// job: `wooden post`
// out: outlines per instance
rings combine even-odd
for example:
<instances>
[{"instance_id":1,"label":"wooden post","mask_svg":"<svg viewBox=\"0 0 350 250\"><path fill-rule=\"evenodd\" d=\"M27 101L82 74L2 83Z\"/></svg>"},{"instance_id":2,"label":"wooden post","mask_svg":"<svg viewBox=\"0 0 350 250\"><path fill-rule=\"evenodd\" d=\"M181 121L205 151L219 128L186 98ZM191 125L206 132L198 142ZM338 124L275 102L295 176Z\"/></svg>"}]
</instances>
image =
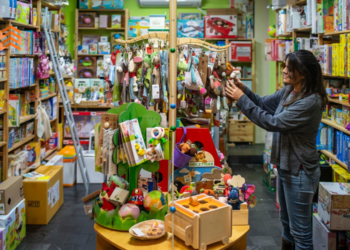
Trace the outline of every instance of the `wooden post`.
<instances>
[{"instance_id":1,"label":"wooden post","mask_svg":"<svg viewBox=\"0 0 350 250\"><path fill-rule=\"evenodd\" d=\"M177 80L177 22L177 0L169 0L169 20L170 24L169 35L169 44L170 50L175 49L174 53L170 52L169 54L169 109L168 107L169 113L169 127L176 126L176 113L177 108L173 109L170 108L170 104L176 104L177 88L176 82ZM172 174L172 170L173 170L171 161L169 161L168 168L168 178ZM172 139L176 142L176 138L175 133L172 133L173 137ZM176 145L173 142L172 145Z\"/></svg>"},{"instance_id":2,"label":"wooden post","mask_svg":"<svg viewBox=\"0 0 350 250\"><path fill-rule=\"evenodd\" d=\"M175 0L170 0L169 3L169 14L170 14L169 18L170 22L169 37L169 43L170 49L175 49L175 53L170 52L169 59L169 84L170 88L169 93L169 100L170 98L169 105L175 103L176 105L176 97L177 93L176 82L177 66L176 68L177 62L177 1ZM176 109L171 109L169 106L169 127L174 126L176 126Z\"/></svg>"}]
</instances>

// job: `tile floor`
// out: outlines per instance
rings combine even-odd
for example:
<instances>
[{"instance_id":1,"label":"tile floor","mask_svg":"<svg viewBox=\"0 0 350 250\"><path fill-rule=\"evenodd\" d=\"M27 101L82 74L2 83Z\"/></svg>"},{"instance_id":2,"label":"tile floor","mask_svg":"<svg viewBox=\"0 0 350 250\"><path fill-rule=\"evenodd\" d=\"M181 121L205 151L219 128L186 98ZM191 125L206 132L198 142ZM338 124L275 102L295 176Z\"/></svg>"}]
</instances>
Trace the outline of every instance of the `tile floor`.
<instances>
[{"instance_id":1,"label":"tile floor","mask_svg":"<svg viewBox=\"0 0 350 250\"><path fill-rule=\"evenodd\" d=\"M27 226L27 235L17 249L34 250L76 250L80 249L88 250L96 249L96 237L93 228L94 222L89 220L84 213L83 206L80 199L85 195L84 185L75 185L74 187L64 188L64 204L50 222L47 226ZM250 209L249 218L249 223L251 228L248 234L247 245L247 250L275 250L280 249L281 241L281 224L278 217L278 211L275 206L275 193L268 190L262 180L262 164L237 164L234 157L230 156L228 162L232 169L234 174L239 174L243 176L249 184L254 184L256 187L256 195L259 200L255 208ZM91 184L91 191L99 189L101 185Z\"/></svg>"}]
</instances>

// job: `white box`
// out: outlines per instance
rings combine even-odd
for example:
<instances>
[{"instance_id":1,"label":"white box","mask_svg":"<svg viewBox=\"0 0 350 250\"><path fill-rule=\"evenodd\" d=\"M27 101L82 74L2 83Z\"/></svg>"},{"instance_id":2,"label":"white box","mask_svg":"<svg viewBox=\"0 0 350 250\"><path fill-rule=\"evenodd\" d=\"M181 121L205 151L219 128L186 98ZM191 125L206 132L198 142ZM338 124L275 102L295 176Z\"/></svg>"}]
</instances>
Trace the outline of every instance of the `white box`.
<instances>
[{"instance_id":1,"label":"white box","mask_svg":"<svg viewBox=\"0 0 350 250\"><path fill-rule=\"evenodd\" d=\"M101 36L100 38L100 42L108 42L108 36Z\"/></svg>"},{"instance_id":2,"label":"white box","mask_svg":"<svg viewBox=\"0 0 350 250\"><path fill-rule=\"evenodd\" d=\"M57 96L55 96L51 98L50 97L49 101L51 108L51 113L49 117L50 120L56 119L57 117L57 109L58 111L57 104Z\"/></svg>"},{"instance_id":3,"label":"white box","mask_svg":"<svg viewBox=\"0 0 350 250\"><path fill-rule=\"evenodd\" d=\"M78 48L78 53L79 55L84 54L89 54L89 45L79 45Z\"/></svg>"},{"instance_id":4,"label":"white box","mask_svg":"<svg viewBox=\"0 0 350 250\"><path fill-rule=\"evenodd\" d=\"M350 230L350 218L349 214L350 206L350 183L340 183L324 182L320 182L319 185L318 210L318 213L323 222L329 230Z\"/></svg>"},{"instance_id":5,"label":"white box","mask_svg":"<svg viewBox=\"0 0 350 250\"><path fill-rule=\"evenodd\" d=\"M329 231L327 227L322 223L321 219L318 214L313 214L313 246L315 250L336 250L337 236L338 235L334 232Z\"/></svg>"},{"instance_id":6,"label":"white box","mask_svg":"<svg viewBox=\"0 0 350 250\"><path fill-rule=\"evenodd\" d=\"M150 29L165 29L165 23L166 15L151 15L149 16L150 24Z\"/></svg>"},{"instance_id":7,"label":"white box","mask_svg":"<svg viewBox=\"0 0 350 250\"><path fill-rule=\"evenodd\" d=\"M63 165L63 182L64 186L72 186L75 184L76 178L76 171L75 169L77 164L76 163L76 157L75 160L73 160L69 162L64 162Z\"/></svg>"},{"instance_id":8,"label":"white box","mask_svg":"<svg viewBox=\"0 0 350 250\"><path fill-rule=\"evenodd\" d=\"M26 235L26 212L25 201L24 199L16 205L7 215L0 215L0 231L2 231L2 239L1 239L3 246L2 250L12 250L16 249L19 244L23 239ZM20 232L20 236L18 239L18 232ZM16 214L19 217L16 220ZM5 245L8 243L10 245Z\"/></svg>"},{"instance_id":9,"label":"white box","mask_svg":"<svg viewBox=\"0 0 350 250\"><path fill-rule=\"evenodd\" d=\"M94 153L90 153L87 151L83 151L83 154L88 174L90 179L90 183L103 183L104 181L104 175L100 172L95 171L95 155ZM77 183L83 183L83 178L82 180L81 172L79 166L77 166Z\"/></svg>"},{"instance_id":10,"label":"white box","mask_svg":"<svg viewBox=\"0 0 350 250\"><path fill-rule=\"evenodd\" d=\"M108 26L108 15L100 15L99 18L99 27L102 28L107 28Z\"/></svg>"},{"instance_id":11,"label":"white box","mask_svg":"<svg viewBox=\"0 0 350 250\"><path fill-rule=\"evenodd\" d=\"M63 155L57 155L53 157L50 161L45 164L45 166L63 166Z\"/></svg>"}]
</instances>

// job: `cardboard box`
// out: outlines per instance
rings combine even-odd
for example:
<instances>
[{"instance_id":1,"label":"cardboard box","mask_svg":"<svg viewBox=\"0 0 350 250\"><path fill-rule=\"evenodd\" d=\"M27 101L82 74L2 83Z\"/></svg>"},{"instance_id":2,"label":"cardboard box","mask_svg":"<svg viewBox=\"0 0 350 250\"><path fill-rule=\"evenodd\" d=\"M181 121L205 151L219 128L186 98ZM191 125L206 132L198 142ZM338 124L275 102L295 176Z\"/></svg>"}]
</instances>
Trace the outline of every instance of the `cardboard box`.
<instances>
[{"instance_id":1,"label":"cardboard box","mask_svg":"<svg viewBox=\"0 0 350 250\"><path fill-rule=\"evenodd\" d=\"M207 15L237 15L238 13L237 9L207 9Z\"/></svg>"},{"instance_id":2,"label":"cardboard box","mask_svg":"<svg viewBox=\"0 0 350 250\"><path fill-rule=\"evenodd\" d=\"M251 42L244 42L236 41L232 41L230 42L229 55L229 61L249 62L251 62L252 58L252 46Z\"/></svg>"},{"instance_id":3,"label":"cardboard box","mask_svg":"<svg viewBox=\"0 0 350 250\"><path fill-rule=\"evenodd\" d=\"M318 214L313 214L313 245L314 249L321 250L334 250L338 249L336 248L337 234L328 230L328 228L322 223L321 219Z\"/></svg>"},{"instance_id":4,"label":"cardboard box","mask_svg":"<svg viewBox=\"0 0 350 250\"><path fill-rule=\"evenodd\" d=\"M332 178L332 182L349 183L350 183L350 173L342 167L336 164L334 165L332 165L332 173L333 171Z\"/></svg>"},{"instance_id":5,"label":"cardboard box","mask_svg":"<svg viewBox=\"0 0 350 250\"><path fill-rule=\"evenodd\" d=\"M320 182L319 185L318 211L318 213L324 224L331 230L350 230L350 184L346 183L338 183L324 182Z\"/></svg>"},{"instance_id":6,"label":"cardboard box","mask_svg":"<svg viewBox=\"0 0 350 250\"><path fill-rule=\"evenodd\" d=\"M24 192L24 196L26 200L27 216L27 224L37 224L46 225L56 213L63 203L63 166L41 166L35 171L44 175L46 177L41 177L40 180L31 179L27 178L23 180Z\"/></svg>"},{"instance_id":7,"label":"cardboard box","mask_svg":"<svg viewBox=\"0 0 350 250\"><path fill-rule=\"evenodd\" d=\"M45 164L45 166L63 166L63 155L55 155L50 161Z\"/></svg>"},{"instance_id":8,"label":"cardboard box","mask_svg":"<svg viewBox=\"0 0 350 250\"><path fill-rule=\"evenodd\" d=\"M15 250L20 243L26 235L26 217L25 200L23 200L19 203L10 211L8 215L0 215L0 237L2 246L1 250Z\"/></svg>"},{"instance_id":9,"label":"cardboard box","mask_svg":"<svg viewBox=\"0 0 350 250\"><path fill-rule=\"evenodd\" d=\"M4 215L9 213L23 198L23 185L22 176L12 176L0 184L0 215Z\"/></svg>"}]
</instances>

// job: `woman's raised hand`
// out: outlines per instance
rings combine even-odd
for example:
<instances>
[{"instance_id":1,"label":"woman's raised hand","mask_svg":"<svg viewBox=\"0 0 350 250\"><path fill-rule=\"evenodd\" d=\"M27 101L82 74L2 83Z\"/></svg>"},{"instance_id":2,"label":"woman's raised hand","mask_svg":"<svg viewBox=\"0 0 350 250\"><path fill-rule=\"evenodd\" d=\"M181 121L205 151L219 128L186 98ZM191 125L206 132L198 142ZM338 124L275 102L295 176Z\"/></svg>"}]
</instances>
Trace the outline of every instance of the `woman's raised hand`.
<instances>
[{"instance_id":1,"label":"woman's raised hand","mask_svg":"<svg viewBox=\"0 0 350 250\"><path fill-rule=\"evenodd\" d=\"M238 87L231 81L228 82L230 83L226 86L225 91L226 89L226 97L232 101L232 100L237 101L244 95L243 91ZM239 81L244 87L245 89L245 85L243 83Z\"/></svg>"}]
</instances>

